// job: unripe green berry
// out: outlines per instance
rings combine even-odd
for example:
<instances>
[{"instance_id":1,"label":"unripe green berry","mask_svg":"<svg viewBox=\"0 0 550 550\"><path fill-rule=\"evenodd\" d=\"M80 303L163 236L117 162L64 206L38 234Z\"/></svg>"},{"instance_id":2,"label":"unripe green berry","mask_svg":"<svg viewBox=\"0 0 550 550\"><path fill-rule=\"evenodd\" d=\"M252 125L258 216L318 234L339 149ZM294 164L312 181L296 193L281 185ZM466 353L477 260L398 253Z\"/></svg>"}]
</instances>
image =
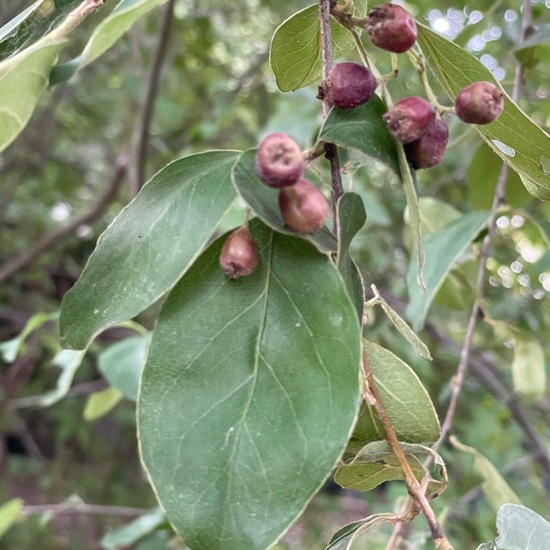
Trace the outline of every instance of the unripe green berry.
<instances>
[{"instance_id":1,"label":"unripe green berry","mask_svg":"<svg viewBox=\"0 0 550 550\"><path fill-rule=\"evenodd\" d=\"M257 265L257 251L256 244L248 228L243 226L229 235L222 248L220 255L220 265L227 276L231 278L237 278L250 275L255 269Z\"/></svg>"},{"instance_id":2,"label":"unripe green berry","mask_svg":"<svg viewBox=\"0 0 550 550\"><path fill-rule=\"evenodd\" d=\"M294 231L301 233L314 234L322 228L326 220L329 210L329 205L326 199L320 190L306 180L301 179L299 182L292 186L281 189L279 193L279 208L282 216L287 226Z\"/></svg>"}]
</instances>

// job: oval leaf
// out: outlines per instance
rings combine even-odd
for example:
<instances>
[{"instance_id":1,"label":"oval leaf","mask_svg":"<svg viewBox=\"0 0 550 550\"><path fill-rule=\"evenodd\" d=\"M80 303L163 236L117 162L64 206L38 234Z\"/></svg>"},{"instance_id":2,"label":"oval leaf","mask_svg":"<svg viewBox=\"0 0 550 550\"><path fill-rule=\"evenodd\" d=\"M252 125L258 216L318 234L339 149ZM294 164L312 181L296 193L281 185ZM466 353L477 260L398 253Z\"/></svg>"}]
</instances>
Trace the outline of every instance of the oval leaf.
<instances>
[{"instance_id":1,"label":"oval leaf","mask_svg":"<svg viewBox=\"0 0 550 550\"><path fill-rule=\"evenodd\" d=\"M162 309L143 374L138 407L138 425L143 460L160 501L170 520L193 550L243 549L264 550L293 522L322 483L345 448L358 408L358 370L360 355L360 327L341 278L331 261L301 239L275 233L255 219L249 225L258 245L259 265L251 276L235 280L228 279L218 266L223 237L207 250L169 296Z\"/></svg>"},{"instance_id":2,"label":"oval leaf","mask_svg":"<svg viewBox=\"0 0 550 550\"><path fill-rule=\"evenodd\" d=\"M411 261L407 281L410 302L407 307L406 312L415 330L421 330L429 308L434 298L450 270L464 253L467 248L487 223L490 213L485 211L467 214L439 230L429 234L424 240L425 260L423 275L426 286L426 292L417 286L418 266L416 260Z\"/></svg>"},{"instance_id":3,"label":"oval leaf","mask_svg":"<svg viewBox=\"0 0 550 550\"><path fill-rule=\"evenodd\" d=\"M282 92L294 91L320 80L322 71L321 60L320 35L320 26L318 8L315 4L296 13L280 25L275 31L270 48L270 65L275 76L277 85ZM354 44L351 34L343 27L338 24L335 20L331 19L331 28L334 58L338 58L351 50Z\"/></svg>"},{"instance_id":4,"label":"oval leaf","mask_svg":"<svg viewBox=\"0 0 550 550\"><path fill-rule=\"evenodd\" d=\"M105 415L109 412L120 402L123 397L123 394L115 388L109 387L105 389L89 395L84 409L83 416L84 420L89 421L93 421Z\"/></svg>"},{"instance_id":5,"label":"oval leaf","mask_svg":"<svg viewBox=\"0 0 550 550\"><path fill-rule=\"evenodd\" d=\"M545 171L543 159L549 157L550 145L550 136L538 126L505 94L505 107L500 117L489 125L475 125L476 129L497 155L521 176L523 182L529 192L539 199L550 200L550 173ZM435 73L446 91L453 100L464 87L474 82L483 80L493 82L498 85L491 72L475 56L423 25L418 24L418 41L428 61L430 67Z\"/></svg>"},{"instance_id":6,"label":"oval leaf","mask_svg":"<svg viewBox=\"0 0 550 550\"><path fill-rule=\"evenodd\" d=\"M17 521L19 517L24 503L22 499L15 498L8 501L0 507L0 538L4 535L7 530Z\"/></svg>"},{"instance_id":7,"label":"oval leaf","mask_svg":"<svg viewBox=\"0 0 550 550\"><path fill-rule=\"evenodd\" d=\"M538 514L532 510L523 506L515 504L504 504L499 510L497 516L497 530L499 534L496 540L496 545L499 550L547 550L550 537L550 523Z\"/></svg>"},{"instance_id":8,"label":"oval leaf","mask_svg":"<svg viewBox=\"0 0 550 550\"><path fill-rule=\"evenodd\" d=\"M394 354L375 343L365 340L363 343L382 401L400 441L411 443L427 443L436 441L439 436L440 430L439 421L432 402L426 390L413 370ZM359 443L365 445L370 442L385 439L385 431L374 408L368 405L363 405L353 438L352 443L355 447Z\"/></svg>"},{"instance_id":9,"label":"oval leaf","mask_svg":"<svg viewBox=\"0 0 550 550\"><path fill-rule=\"evenodd\" d=\"M389 132L381 117L387 109L383 101L377 96L373 96L368 102L354 109L344 110L333 108L330 112L321 130L319 139L336 144L342 147L354 149L384 164L399 176L400 172L396 142Z\"/></svg>"},{"instance_id":10,"label":"oval leaf","mask_svg":"<svg viewBox=\"0 0 550 550\"><path fill-rule=\"evenodd\" d=\"M312 243L322 252L337 252L337 242L333 235L327 227L323 227L320 231L313 235L297 234L291 231L286 227L278 206L278 198L279 190L269 187L261 182L256 173L255 166L256 148L243 153L241 157L234 167L233 174L233 182L238 192L259 218L270 227L280 233L298 236Z\"/></svg>"},{"instance_id":11,"label":"oval leaf","mask_svg":"<svg viewBox=\"0 0 550 550\"><path fill-rule=\"evenodd\" d=\"M224 151L212 151L187 157L171 163L158 173L144 186L139 194L116 218L101 236L79 280L65 296L62 305L60 321L62 341L67 348L82 349L100 331L119 322L132 318L157 300L175 284L204 248L236 196L230 178L231 168L238 156L238 152Z\"/></svg>"}]
</instances>

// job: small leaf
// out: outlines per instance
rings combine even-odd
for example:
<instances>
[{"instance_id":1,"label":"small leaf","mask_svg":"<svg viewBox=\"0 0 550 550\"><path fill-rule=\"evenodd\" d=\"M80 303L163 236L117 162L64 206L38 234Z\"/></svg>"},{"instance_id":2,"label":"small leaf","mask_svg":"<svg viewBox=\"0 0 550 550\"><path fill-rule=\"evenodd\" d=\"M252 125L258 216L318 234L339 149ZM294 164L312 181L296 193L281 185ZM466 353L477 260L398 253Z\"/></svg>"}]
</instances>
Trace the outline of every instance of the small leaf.
<instances>
[{"instance_id":1,"label":"small leaf","mask_svg":"<svg viewBox=\"0 0 550 550\"><path fill-rule=\"evenodd\" d=\"M293 522L322 483L342 453L354 423L359 402L360 325L341 278L331 261L302 239L273 232L255 218L249 226L258 246L259 266L250 276L231 280L220 269L218 257L226 236L218 240L202 255L166 299L156 326L142 380L138 408L138 427L143 462L163 508L188 545L195 550L245 549L264 550Z\"/></svg>"},{"instance_id":2,"label":"small leaf","mask_svg":"<svg viewBox=\"0 0 550 550\"><path fill-rule=\"evenodd\" d=\"M333 108L330 112L320 132L319 139L347 148L356 150L382 163L392 170L396 175L400 175L399 163L396 144L382 119L382 115L386 112L387 108L383 101L377 96L373 96L368 102L354 109L344 110Z\"/></svg>"},{"instance_id":3,"label":"small leaf","mask_svg":"<svg viewBox=\"0 0 550 550\"><path fill-rule=\"evenodd\" d=\"M400 441L411 443L425 443L437 441L440 431L439 421L433 405L426 390L412 369L394 354L375 343L364 339L363 345L383 403ZM356 442L360 442L364 445L370 442L385 439L385 431L374 408L369 405L363 405L353 438Z\"/></svg>"},{"instance_id":4,"label":"small leaf","mask_svg":"<svg viewBox=\"0 0 550 550\"><path fill-rule=\"evenodd\" d=\"M291 231L286 227L278 206L278 196L279 190L267 186L260 181L255 170L256 149L244 152L234 167L232 177L236 190L259 218L270 227L280 233L297 236L312 243L322 252L335 252L337 248L337 242L333 235L327 227L323 227L320 231L313 235L297 234Z\"/></svg>"},{"instance_id":5,"label":"small leaf","mask_svg":"<svg viewBox=\"0 0 550 550\"><path fill-rule=\"evenodd\" d=\"M515 47L514 52L519 52L525 49L531 48L545 43L550 41L550 24L546 23L541 25L524 41L516 48Z\"/></svg>"},{"instance_id":6,"label":"small leaf","mask_svg":"<svg viewBox=\"0 0 550 550\"><path fill-rule=\"evenodd\" d=\"M320 35L320 26L318 8L316 4L298 12L282 23L276 30L273 36L270 49L270 64L276 79L276 83L280 90L284 92L294 91L320 80L322 71L321 60ZM334 59L344 55L352 49L354 44L351 34L343 27L338 24L335 20L331 19L331 29Z\"/></svg>"},{"instance_id":7,"label":"small leaf","mask_svg":"<svg viewBox=\"0 0 550 550\"><path fill-rule=\"evenodd\" d=\"M436 294L449 272L457 263L478 234L486 226L490 213L485 211L467 214L437 231L426 236L424 240L424 247L426 258L424 269L424 280L427 288L425 292L416 284L418 269L417 262L413 260L410 265L407 281L410 300L406 312L415 330L420 330L424 324L428 310Z\"/></svg>"},{"instance_id":8,"label":"small leaf","mask_svg":"<svg viewBox=\"0 0 550 550\"><path fill-rule=\"evenodd\" d=\"M498 156L520 175L523 182L529 192L536 197L543 200L550 200L550 174L545 172L540 160L548 155L550 148L550 136L538 126L505 94L505 107L499 118L489 125L475 125L475 129ZM446 91L453 101L464 87L476 81L489 81L498 85L491 72L474 56L422 24L418 24L418 41L428 61L429 66L435 73ZM506 145L505 150L499 144Z\"/></svg>"},{"instance_id":9,"label":"small leaf","mask_svg":"<svg viewBox=\"0 0 550 550\"><path fill-rule=\"evenodd\" d=\"M108 327L135 316L157 300L174 285L205 247L219 223L235 198L235 192L230 180L231 168L240 153L229 151L210 151L176 160L161 170L143 187L139 194L115 219L99 239L96 247L79 279L63 299L60 322L62 341L66 347L81 349L98 333Z\"/></svg>"},{"instance_id":10,"label":"small leaf","mask_svg":"<svg viewBox=\"0 0 550 550\"><path fill-rule=\"evenodd\" d=\"M513 386L515 391L532 399L540 399L546 392L546 379L544 353L542 347L538 341L530 337L516 336L512 366Z\"/></svg>"},{"instance_id":11,"label":"small leaf","mask_svg":"<svg viewBox=\"0 0 550 550\"><path fill-rule=\"evenodd\" d=\"M83 51L78 57L68 62L53 68L51 76L51 84L56 84L70 78L77 72L94 61L117 42L134 24L138 19L166 1L167 0L121 0L109 16L102 21L94 30Z\"/></svg>"},{"instance_id":12,"label":"small leaf","mask_svg":"<svg viewBox=\"0 0 550 550\"><path fill-rule=\"evenodd\" d=\"M22 24L38 10L45 0L36 0L36 1L12 19L5 24L0 28L0 42L2 42L10 37Z\"/></svg>"},{"instance_id":13,"label":"small leaf","mask_svg":"<svg viewBox=\"0 0 550 550\"><path fill-rule=\"evenodd\" d=\"M1 506L0 507L0 540L6 532L18 519L20 515L23 505L23 499L15 498L10 500Z\"/></svg>"},{"instance_id":14,"label":"small leaf","mask_svg":"<svg viewBox=\"0 0 550 550\"><path fill-rule=\"evenodd\" d=\"M122 527L107 533L102 539L100 543L103 550L117 550L122 547L126 547L135 543L145 536L149 534L165 522L165 516L159 507L152 511L139 517L130 523Z\"/></svg>"},{"instance_id":15,"label":"small leaf","mask_svg":"<svg viewBox=\"0 0 550 550\"><path fill-rule=\"evenodd\" d=\"M145 362L149 339L139 336L132 336L114 344L99 354L98 359L98 368L110 385L118 390L127 398L136 401L138 392L139 381Z\"/></svg>"},{"instance_id":16,"label":"small leaf","mask_svg":"<svg viewBox=\"0 0 550 550\"><path fill-rule=\"evenodd\" d=\"M450 441L454 447L461 451L471 454L474 458L474 469L484 480L481 486L487 500L496 512L503 504L507 503L522 504L516 493L510 487L498 471L488 459L478 451L472 447L461 444L454 436L450 436Z\"/></svg>"},{"instance_id":17,"label":"small leaf","mask_svg":"<svg viewBox=\"0 0 550 550\"><path fill-rule=\"evenodd\" d=\"M499 550L547 550L550 538L550 523L538 514L530 509L520 505L511 503L505 504L498 509L496 525L498 534L496 541L496 548Z\"/></svg>"},{"instance_id":18,"label":"small leaf","mask_svg":"<svg viewBox=\"0 0 550 550\"><path fill-rule=\"evenodd\" d=\"M115 388L110 387L103 390L89 394L83 413L83 418L87 421L93 421L103 416L112 410L123 398L123 394Z\"/></svg>"},{"instance_id":19,"label":"small leaf","mask_svg":"<svg viewBox=\"0 0 550 550\"><path fill-rule=\"evenodd\" d=\"M338 201L338 233L339 237L337 259L337 267L342 275L350 296L355 305L360 320L362 318L364 306L364 287L362 277L358 268L349 253L349 248L352 240L357 233L365 224L367 217L362 198L358 194L349 192L343 194Z\"/></svg>"},{"instance_id":20,"label":"small leaf","mask_svg":"<svg viewBox=\"0 0 550 550\"><path fill-rule=\"evenodd\" d=\"M353 542L356 540L357 536L381 525L386 522L393 522L398 519L398 515L393 513L381 513L372 515L363 520L346 525L346 526L338 531L332 538L325 550L351 550Z\"/></svg>"}]
</instances>

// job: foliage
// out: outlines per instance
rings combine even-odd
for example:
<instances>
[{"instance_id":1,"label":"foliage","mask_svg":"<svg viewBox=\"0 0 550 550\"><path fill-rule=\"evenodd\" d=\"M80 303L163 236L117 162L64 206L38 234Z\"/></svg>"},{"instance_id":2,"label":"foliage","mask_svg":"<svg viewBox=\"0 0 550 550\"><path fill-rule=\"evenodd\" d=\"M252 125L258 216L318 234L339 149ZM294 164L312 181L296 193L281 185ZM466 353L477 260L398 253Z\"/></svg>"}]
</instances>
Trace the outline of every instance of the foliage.
<instances>
[{"instance_id":1,"label":"foliage","mask_svg":"<svg viewBox=\"0 0 550 550\"><path fill-rule=\"evenodd\" d=\"M374 47L357 24L367 13L366 1L340 2L329 21L335 58L366 63L381 82L375 98L353 110L332 109L325 118L316 96L327 62L319 9L308 2L127 0L117 2L44 0L0 7L0 214L3 224L0 246L0 390L4 399L1 448L0 537L9 548L155 548L322 549L385 548L394 526L407 524L410 548L442 546L538 550L548 538L549 427L546 413L550 315L550 179L548 13L541 2L451 2L446 10L425 0L407 6L419 24L418 48L397 57ZM295 234L286 227L277 204L278 191L262 184L255 171L256 146L263 135L282 130L298 141L308 161L304 175L335 202L325 228L312 235ZM450 128L450 142L442 164L415 173L381 118L392 103L407 94L428 97ZM491 80L508 91L502 116L487 126L467 126L450 114L452 102L463 86L478 80ZM219 254L230 230L248 223L258 249L258 267L248 278L228 279L219 267ZM448 440L446 417L455 392L459 399ZM343 182L341 197L334 181L336 145ZM502 201L491 197L507 183Z\"/></svg>"}]
</instances>

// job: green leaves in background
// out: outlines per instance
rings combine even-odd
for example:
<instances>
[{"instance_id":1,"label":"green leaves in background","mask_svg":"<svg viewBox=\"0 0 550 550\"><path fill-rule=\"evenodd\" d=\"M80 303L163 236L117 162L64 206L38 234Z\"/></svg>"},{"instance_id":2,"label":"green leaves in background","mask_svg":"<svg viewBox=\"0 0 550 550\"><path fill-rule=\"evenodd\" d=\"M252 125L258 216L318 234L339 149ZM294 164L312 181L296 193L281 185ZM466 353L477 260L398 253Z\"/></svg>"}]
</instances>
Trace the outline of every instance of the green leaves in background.
<instances>
[{"instance_id":1,"label":"green leaves in background","mask_svg":"<svg viewBox=\"0 0 550 550\"><path fill-rule=\"evenodd\" d=\"M119 391L127 398L136 402L137 398L140 377L144 366L149 342L149 338L141 336L132 336L114 344L100 353L98 357L98 369L113 388L115 388Z\"/></svg>"},{"instance_id":2,"label":"green leaves in background","mask_svg":"<svg viewBox=\"0 0 550 550\"><path fill-rule=\"evenodd\" d=\"M113 409L123 398L123 394L115 388L109 387L103 390L95 392L89 395L84 409L83 416L84 420L89 421L93 421L105 415Z\"/></svg>"},{"instance_id":3,"label":"green leaves in background","mask_svg":"<svg viewBox=\"0 0 550 550\"><path fill-rule=\"evenodd\" d=\"M496 542L496 548L499 550L547 550L550 538L550 523L534 511L521 505L510 503L512 504L504 504L498 511L496 524L498 535Z\"/></svg>"},{"instance_id":4,"label":"green leaves in background","mask_svg":"<svg viewBox=\"0 0 550 550\"><path fill-rule=\"evenodd\" d=\"M236 189L248 205L263 222L278 232L297 236L312 243L322 252L335 252L337 248L337 243L335 238L328 228L324 227L314 235L296 234L287 228L278 208L278 198L279 190L269 187L261 182L256 174L255 165L256 150L252 149L243 153L234 167L232 178Z\"/></svg>"},{"instance_id":5,"label":"green leaves in background","mask_svg":"<svg viewBox=\"0 0 550 550\"><path fill-rule=\"evenodd\" d=\"M280 25L275 32L272 39L270 51L270 64L276 79L277 85L282 92L294 91L320 80L322 69L321 65L320 28L318 6L315 4L298 12ZM338 58L351 50L354 44L353 39L349 31L331 19L331 26L334 58Z\"/></svg>"},{"instance_id":6,"label":"green leaves in background","mask_svg":"<svg viewBox=\"0 0 550 550\"><path fill-rule=\"evenodd\" d=\"M337 259L337 267L341 274L348 290L350 296L356 308L360 321L362 318L365 299L364 285L360 271L349 253L349 248L354 237L361 229L365 224L367 217L362 198L356 193L349 192L343 194L338 201L338 233L339 237Z\"/></svg>"},{"instance_id":7,"label":"green leaves in background","mask_svg":"<svg viewBox=\"0 0 550 550\"><path fill-rule=\"evenodd\" d=\"M393 353L373 342L364 340L363 345L385 408L398 436L400 441L411 443L426 443L436 441L439 436L440 428L438 418L428 393L413 370ZM374 408L365 403L361 410L359 418L351 443L355 450L371 442L385 439L385 431Z\"/></svg>"},{"instance_id":8,"label":"green leaves in background","mask_svg":"<svg viewBox=\"0 0 550 550\"><path fill-rule=\"evenodd\" d=\"M82 53L76 58L67 63L54 67L51 76L51 83L55 84L71 77L78 71L91 63L106 51L130 29L138 19L159 5L163 4L166 0L122 0L109 15L96 27Z\"/></svg>"},{"instance_id":9,"label":"green leaves in background","mask_svg":"<svg viewBox=\"0 0 550 550\"><path fill-rule=\"evenodd\" d=\"M544 352L540 343L535 339L531 337L516 334L515 338L514 353L512 365L513 386L515 391L531 399L538 399L544 396L546 392L546 378Z\"/></svg>"},{"instance_id":10,"label":"green leaves in background","mask_svg":"<svg viewBox=\"0 0 550 550\"><path fill-rule=\"evenodd\" d=\"M333 108L330 112L320 132L319 139L347 148L354 149L382 163L392 170L396 175L400 175L399 163L395 141L389 132L381 117L387 109L383 101L377 96L373 96L368 102L354 109L344 110Z\"/></svg>"},{"instance_id":11,"label":"green leaves in background","mask_svg":"<svg viewBox=\"0 0 550 550\"><path fill-rule=\"evenodd\" d=\"M487 223L489 216L488 212L483 211L467 214L425 237L424 246L426 260L423 270L423 275L427 290L425 291L417 285L418 267L416 260L411 261L407 279L410 302L406 310L407 315L411 321L415 330L420 330L424 324L428 310L436 294L452 267L457 263L468 247Z\"/></svg>"},{"instance_id":12,"label":"green leaves in background","mask_svg":"<svg viewBox=\"0 0 550 550\"><path fill-rule=\"evenodd\" d=\"M15 498L10 500L1 506L0 507L0 539L8 529L16 522L20 515L21 510L23 505L23 499Z\"/></svg>"},{"instance_id":13,"label":"green leaves in background","mask_svg":"<svg viewBox=\"0 0 550 550\"><path fill-rule=\"evenodd\" d=\"M60 320L62 341L65 347L81 349L100 331L119 322L132 318L157 300L174 285L202 251L235 198L235 192L230 180L231 168L240 153L229 151L212 151L180 159L166 166L145 185L139 194L115 219L102 235L80 278L63 299Z\"/></svg>"},{"instance_id":14,"label":"green leaves in background","mask_svg":"<svg viewBox=\"0 0 550 550\"><path fill-rule=\"evenodd\" d=\"M318 489L343 451L356 417L359 398L360 329L356 313L339 274L328 258L302 239L275 233L254 218L249 225L258 245L259 266L251 276L235 280L228 279L219 268L219 255L224 239L217 240L198 260L166 299L155 331L143 376L138 408L138 425L142 457L162 506L173 524L193 550L214 550L230 548L265 550L296 518Z\"/></svg>"},{"instance_id":15,"label":"green leaves in background","mask_svg":"<svg viewBox=\"0 0 550 550\"><path fill-rule=\"evenodd\" d=\"M133 521L122 527L107 533L101 540L101 548L105 550L116 550L134 544L144 537L152 532L166 521L163 513L158 507L150 512L139 517Z\"/></svg>"},{"instance_id":16,"label":"green leaves in background","mask_svg":"<svg viewBox=\"0 0 550 550\"><path fill-rule=\"evenodd\" d=\"M504 111L497 120L488 125L474 126L487 143L499 157L518 173L528 191L539 199L550 200L550 171L547 167L550 157L550 136L521 111L506 94ZM418 24L418 41L432 69L453 101L462 88L476 81L484 80L497 83L492 74L478 59L458 46L423 25Z\"/></svg>"},{"instance_id":17,"label":"green leaves in background","mask_svg":"<svg viewBox=\"0 0 550 550\"><path fill-rule=\"evenodd\" d=\"M454 447L461 451L469 454L474 457L474 469L484 480L481 487L488 502L496 512L502 505L508 503L521 504L521 501L492 463L487 458L474 448L460 443L454 436L450 436L450 441Z\"/></svg>"}]
</instances>

